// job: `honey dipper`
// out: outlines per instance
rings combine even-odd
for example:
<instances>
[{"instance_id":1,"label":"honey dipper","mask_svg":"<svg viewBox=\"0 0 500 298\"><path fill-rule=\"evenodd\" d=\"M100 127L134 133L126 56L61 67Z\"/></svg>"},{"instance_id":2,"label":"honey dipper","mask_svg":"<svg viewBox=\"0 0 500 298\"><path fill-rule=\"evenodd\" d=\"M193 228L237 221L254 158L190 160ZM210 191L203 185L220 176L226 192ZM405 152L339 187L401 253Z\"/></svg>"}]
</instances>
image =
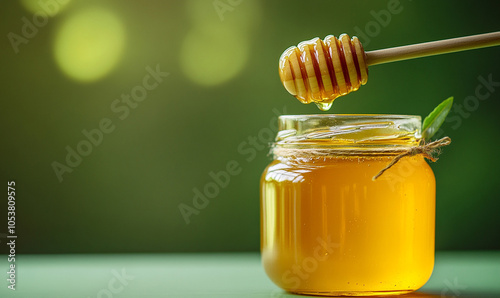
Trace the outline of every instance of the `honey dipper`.
<instances>
[{"instance_id":1,"label":"honey dipper","mask_svg":"<svg viewBox=\"0 0 500 298\"><path fill-rule=\"evenodd\" d=\"M365 52L359 40L355 35L352 39L346 34L340 35L338 39L330 34L323 40L316 38L299 43L297 47L293 46L284 51L280 58L279 65L280 78L286 90L304 104L314 102L321 110L325 111L329 109L336 98L357 90L362 85L366 84L368 76L368 66L428 56L493 46L500 45L500 32L489 33L410 45Z\"/></svg>"}]
</instances>

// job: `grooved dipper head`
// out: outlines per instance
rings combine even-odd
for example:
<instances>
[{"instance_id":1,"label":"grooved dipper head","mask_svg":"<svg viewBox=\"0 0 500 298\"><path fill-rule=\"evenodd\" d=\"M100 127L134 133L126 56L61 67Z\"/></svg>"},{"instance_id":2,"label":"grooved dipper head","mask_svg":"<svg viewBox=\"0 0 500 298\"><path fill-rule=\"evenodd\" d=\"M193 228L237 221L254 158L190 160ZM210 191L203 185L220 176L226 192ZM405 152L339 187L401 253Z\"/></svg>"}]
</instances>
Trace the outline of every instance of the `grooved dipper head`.
<instances>
[{"instance_id":1,"label":"grooved dipper head","mask_svg":"<svg viewBox=\"0 0 500 298\"><path fill-rule=\"evenodd\" d=\"M286 90L303 103L316 103L321 110L328 110L335 99L358 89L367 82L368 72L364 49L356 36L351 39L347 34L341 34L338 39L330 34L323 40L316 38L299 43L297 47L293 46L287 49L280 58L279 65L280 78Z\"/></svg>"}]
</instances>

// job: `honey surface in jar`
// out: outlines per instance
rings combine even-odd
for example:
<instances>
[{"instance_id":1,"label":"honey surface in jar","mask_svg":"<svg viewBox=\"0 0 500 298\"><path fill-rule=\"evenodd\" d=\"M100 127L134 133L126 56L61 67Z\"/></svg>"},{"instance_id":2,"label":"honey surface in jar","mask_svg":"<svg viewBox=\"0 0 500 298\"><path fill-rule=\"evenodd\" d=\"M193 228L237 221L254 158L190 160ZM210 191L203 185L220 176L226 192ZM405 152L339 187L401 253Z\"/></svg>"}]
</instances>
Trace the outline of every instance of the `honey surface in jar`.
<instances>
[{"instance_id":1,"label":"honey surface in jar","mask_svg":"<svg viewBox=\"0 0 500 298\"><path fill-rule=\"evenodd\" d=\"M432 171L422 156L405 157L389 171L376 181L372 181L372 177L392 160L393 156L360 156L342 157L322 157L299 162L275 160L267 167L261 179L261 248L263 263L268 276L278 285L287 291L315 295L350 295L397 294L414 291L422 286L429 278L433 268L434 254L435 179ZM325 292L319 292L315 289L330 289Z\"/></svg>"}]
</instances>

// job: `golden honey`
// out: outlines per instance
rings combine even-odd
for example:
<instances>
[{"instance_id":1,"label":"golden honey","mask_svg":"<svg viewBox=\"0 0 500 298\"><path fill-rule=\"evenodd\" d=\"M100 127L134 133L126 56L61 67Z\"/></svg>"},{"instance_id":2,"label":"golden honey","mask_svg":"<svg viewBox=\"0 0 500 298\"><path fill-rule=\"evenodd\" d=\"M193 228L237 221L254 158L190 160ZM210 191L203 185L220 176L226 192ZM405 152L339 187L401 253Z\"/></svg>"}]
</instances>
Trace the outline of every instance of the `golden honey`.
<instances>
[{"instance_id":1,"label":"golden honey","mask_svg":"<svg viewBox=\"0 0 500 298\"><path fill-rule=\"evenodd\" d=\"M420 139L420 117L414 116L379 115L315 115L311 116L280 116L280 127L275 148L285 149L285 154L278 154L264 172L261 179L261 248L263 265L267 274L275 284L287 291L300 294L357 296L402 294L416 290L425 284L432 272L434 261L435 178L432 171L422 156L405 157L376 180L371 179L395 157L394 153L388 153L383 149L406 148L417 145Z\"/></svg>"},{"instance_id":2,"label":"golden honey","mask_svg":"<svg viewBox=\"0 0 500 298\"><path fill-rule=\"evenodd\" d=\"M328 110L336 98L357 90L362 85L366 84L368 76L368 71L365 52L358 38L354 36L351 40L347 34L341 34L338 39L334 36L330 35L323 40L317 38L299 43L297 47L293 46L284 51L279 61L279 72L281 81L287 91L303 103L309 103L313 102L323 111Z\"/></svg>"}]
</instances>

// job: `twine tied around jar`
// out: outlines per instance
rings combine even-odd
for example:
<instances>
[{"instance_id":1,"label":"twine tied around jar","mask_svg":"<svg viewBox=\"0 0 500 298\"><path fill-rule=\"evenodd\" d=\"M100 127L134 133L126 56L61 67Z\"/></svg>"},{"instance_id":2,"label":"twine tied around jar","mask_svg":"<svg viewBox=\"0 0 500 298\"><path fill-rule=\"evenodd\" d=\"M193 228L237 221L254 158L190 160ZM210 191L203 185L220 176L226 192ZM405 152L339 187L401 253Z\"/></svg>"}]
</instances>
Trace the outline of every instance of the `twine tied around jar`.
<instances>
[{"instance_id":1,"label":"twine tied around jar","mask_svg":"<svg viewBox=\"0 0 500 298\"><path fill-rule=\"evenodd\" d=\"M445 137L429 143L422 142L421 144L406 149L398 148L368 149L370 150L350 150L318 148L314 149L303 149L287 148L272 146L271 151L274 155L284 157L307 158L314 156L348 155L354 156L365 153L384 154L384 153L393 154L398 153L391 162L376 174L372 179L374 181L382 175L386 171L392 167L403 158L409 156L413 156L421 154L426 158L434 162L438 160L437 156L439 153L439 148L449 145L452 140L448 137Z\"/></svg>"},{"instance_id":2,"label":"twine tied around jar","mask_svg":"<svg viewBox=\"0 0 500 298\"><path fill-rule=\"evenodd\" d=\"M388 165L378 172L379 173L372 178L373 182L382 175L386 171L396 164L400 160L404 157L408 156L412 156L422 154L426 158L434 162L438 160L437 156L433 156L439 153L438 149L451 143L451 139L448 137L444 137L440 139L426 144L424 142L420 145L409 148L407 151L400 154L395 157Z\"/></svg>"}]
</instances>

